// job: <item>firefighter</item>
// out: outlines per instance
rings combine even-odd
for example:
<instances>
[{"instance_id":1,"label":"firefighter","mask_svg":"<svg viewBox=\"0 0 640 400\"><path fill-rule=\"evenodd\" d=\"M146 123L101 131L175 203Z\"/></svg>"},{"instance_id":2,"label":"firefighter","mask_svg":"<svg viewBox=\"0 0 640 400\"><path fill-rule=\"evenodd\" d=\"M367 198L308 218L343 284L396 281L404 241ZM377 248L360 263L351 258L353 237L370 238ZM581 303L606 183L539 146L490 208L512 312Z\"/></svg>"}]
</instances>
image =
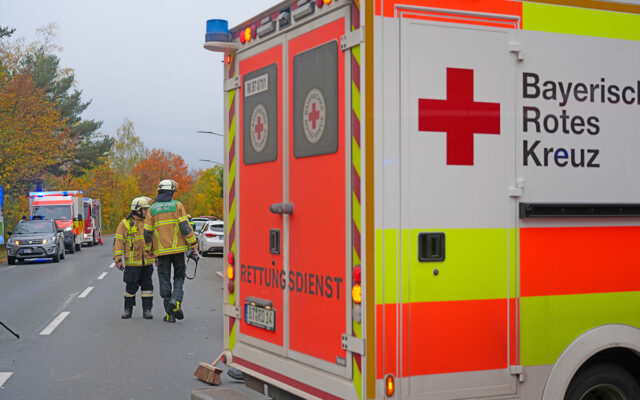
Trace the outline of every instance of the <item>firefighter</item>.
<instances>
[{"instance_id":1,"label":"firefighter","mask_svg":"<svg viewBox=\"0 0 640 400\"><path fill-rule=\"evenodd\" d=\"M183 288L186 267L185 260L185 253L190 247L194 249L194 253L198 255L196 238L188 220L186 211L182 203L172 198L178 186L176 182L170 179L160 181L158 188L158 194L154 203L146 217L144 227L144 238L146 245L146 249L155 255L157 262L158 276L160 287L160 294L163 299L166 315L163 321L173 323L176 319L180 320L184 318L182 303L184 293ZM171 282L172 265L173 267L173 288Z\"/></svg>"},{"instance_id":2,"label":"firefighter","mask_svg":"<svg viewBox=\"0 0 640 400\"><path fill-rule=\"evenodd\" d=\"M154 256L145 250L144 235L144 220L150 206L151 199L147 197L138 197L132 201L130 214L119 223L114 239L114 245L113 249L115 265L119 270L124 270L123 280L126 284L124 296L124 312L120 318L127 319L131 318L136 299L136 292L140 286L143 311L143 318L152 320L153 290L152 276Z\"/></svg>"}]
</instances>

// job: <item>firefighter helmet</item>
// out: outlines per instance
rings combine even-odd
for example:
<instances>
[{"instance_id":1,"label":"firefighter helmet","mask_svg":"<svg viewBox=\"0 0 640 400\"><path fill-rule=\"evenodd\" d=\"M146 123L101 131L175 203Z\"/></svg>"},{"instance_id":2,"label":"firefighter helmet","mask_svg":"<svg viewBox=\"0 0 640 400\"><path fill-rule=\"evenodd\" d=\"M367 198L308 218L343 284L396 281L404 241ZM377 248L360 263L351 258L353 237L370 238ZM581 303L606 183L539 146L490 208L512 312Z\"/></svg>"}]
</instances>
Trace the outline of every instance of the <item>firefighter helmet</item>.
<instances>
[{"instance_id":1,"label":"firefighter helmet","mask_svg":"<svg viewBox=\"0 0 640 400\"><path fill-rule=\"evenodd\" d=\"M165 179L160 182L158 188L160 190L167 190L174 191L177 189L178 185L174 180L170 179Z\"/></svg>"},{"instance_id":2,"label":"firefighter helmet","mask_svg":"<svg viewBox=\"0 0 640 400\"><path fill-rule=\"evenodd\" d=\"M147 197L143 196L136 198L132 201L131 206L131 210L133 211L137 211L143 208L149 208L150 206L151 199Z\"/></svg>"}]
</instances>

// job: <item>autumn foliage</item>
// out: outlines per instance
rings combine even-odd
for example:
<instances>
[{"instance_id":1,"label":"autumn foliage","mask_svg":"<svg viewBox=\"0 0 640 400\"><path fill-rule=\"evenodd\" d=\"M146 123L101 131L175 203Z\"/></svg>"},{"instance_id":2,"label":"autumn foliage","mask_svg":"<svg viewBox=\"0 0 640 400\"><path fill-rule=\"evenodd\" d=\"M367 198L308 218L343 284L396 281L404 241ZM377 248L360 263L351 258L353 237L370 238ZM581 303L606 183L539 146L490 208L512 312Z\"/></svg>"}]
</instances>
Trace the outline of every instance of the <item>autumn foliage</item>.
<instances>
[{"instance_id":1,"label":"autumn foliage","mask_svg":"<svg viewBox=\"0 0 640 400\"><path fill-rule=\"evenodd\" d=\"M178 183L178 189L179 193L188 193L191 189L193 182L193 177L189 175L188 167L183 158L176 154L166 151L158 149L153 149L148 156L139 161L132 171L137 180L140 192L149 197L153 197L157 192L158 183L164 179L172 179Z\"/></svg>"}]
</instances>

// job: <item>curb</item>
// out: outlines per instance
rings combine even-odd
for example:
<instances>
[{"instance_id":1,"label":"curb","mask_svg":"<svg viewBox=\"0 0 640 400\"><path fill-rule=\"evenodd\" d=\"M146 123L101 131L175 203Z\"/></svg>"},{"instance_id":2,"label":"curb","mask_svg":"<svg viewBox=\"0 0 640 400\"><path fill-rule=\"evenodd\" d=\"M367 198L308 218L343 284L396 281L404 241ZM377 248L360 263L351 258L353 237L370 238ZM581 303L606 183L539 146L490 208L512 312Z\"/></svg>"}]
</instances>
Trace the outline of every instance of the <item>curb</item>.
<instances>
[{"instance_id":1,"label":"curb","mask_svg":"<svg viewBox=\"0 0 640 400\"><path fill-rule=\"evenodd\" d=\"M250 400L248 397L232 389L226 388L219 387L215 388L208 388L198 389L192 390L190 399L193 400Z\"/></svg>"}]
</instances>

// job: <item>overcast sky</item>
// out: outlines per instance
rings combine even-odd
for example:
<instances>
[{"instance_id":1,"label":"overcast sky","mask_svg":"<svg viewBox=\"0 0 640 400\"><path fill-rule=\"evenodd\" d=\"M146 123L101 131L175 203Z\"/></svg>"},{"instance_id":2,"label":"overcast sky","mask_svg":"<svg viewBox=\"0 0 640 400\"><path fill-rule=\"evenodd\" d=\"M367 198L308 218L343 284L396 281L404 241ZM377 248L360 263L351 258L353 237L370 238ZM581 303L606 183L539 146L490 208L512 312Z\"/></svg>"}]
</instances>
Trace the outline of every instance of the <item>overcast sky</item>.
<instances>
[{"instance_id":1,"label":"overcast sky","mask_svg":"<svg viewBox=\"0 0 640 400\"><path fill-rule=\"evenodd\" d=\"M222 138L194 132L200 130L223 132L222 54L206 51L203 47L207 19L228 19L230 28L281 2L278 0L111 0L107 1L73 0L0 0L0 25L16 28L13 38L23 36L29 41L36 39L36 29L50 22L58 24L59 43L63 48L60 66L74 69L78 88L83 91L83 101L93 100L83 117L104 121L101 132L113 136L125 117L134 122L136 131L148 148L160 148L180 154L191 168L208 168L213 165L197 159L206 159L223 162Z\"/></svg>"}]
</instances>

